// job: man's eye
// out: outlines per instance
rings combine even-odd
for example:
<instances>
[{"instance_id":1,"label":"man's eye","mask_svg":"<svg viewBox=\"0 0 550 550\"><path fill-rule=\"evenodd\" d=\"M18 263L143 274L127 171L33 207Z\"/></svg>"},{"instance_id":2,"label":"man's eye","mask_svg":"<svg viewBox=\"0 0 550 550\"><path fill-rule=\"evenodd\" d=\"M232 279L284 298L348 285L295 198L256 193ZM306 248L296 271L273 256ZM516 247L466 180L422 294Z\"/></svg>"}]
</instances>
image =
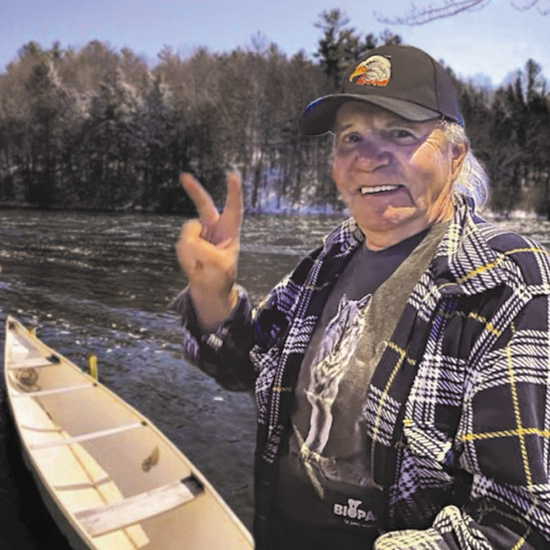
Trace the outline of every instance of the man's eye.
<instances>
[{"instance_id":1,"label":"man's eye","mask_svg":"<svg viewBox=\"0 0 550 550\"><path fill-rule=\"evenodd\" d=\"M361 135L355 132L353 132L348 134L343 135L341 141L348 144L357 143L361 140Z\"/></svg>"},{"instance_id":2,"label":"man's eye","mask_svg":"<svg viewBox=\"0 0 550 550\"><path fill-rule=\"evenodd\" d=\"M412 143L416 141L417 139L416 135L409 130L396 128L389 130L388 134L391 139L399 142Z\"/></svg>"}]
</instances>

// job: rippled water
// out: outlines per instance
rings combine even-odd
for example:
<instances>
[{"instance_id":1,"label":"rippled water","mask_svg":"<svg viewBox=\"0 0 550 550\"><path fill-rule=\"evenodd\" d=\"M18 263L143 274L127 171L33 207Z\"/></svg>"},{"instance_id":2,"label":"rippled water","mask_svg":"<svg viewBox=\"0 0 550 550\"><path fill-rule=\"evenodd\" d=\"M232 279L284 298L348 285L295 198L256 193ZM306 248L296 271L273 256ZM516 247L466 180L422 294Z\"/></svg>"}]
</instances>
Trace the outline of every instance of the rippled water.
<instances>
[{"instance_id":1,"label":"rippled water","mask_svg":"<svg viewBox=\"0 0 550 550\"><path fill-rule=\"evenodd\" d=\"M254 405L250 395L226 392L201 373L183 362L179 348L178 319L167 311L167 304L185 284L175 260L174 247L182 220L175 216L103 214L0 210L0 323L10 313L29 326L38 326L38 333L45 342L83 367L90 352L99 355L100 380L151 419L207 476L230 505L250 528L252 517L252 463L255 432ZM296 264L300 257L313 248L336 222L336 218L252 216L245 219L239 278L257 300ZM45 527L52 522L39 509L19 465L19 461L3 410L0 421L0 515L8 527L0 529L0 548L64 548L56 534ZM550 223L527 219L501 222L509 228L529 235L546 245L550 244ZM3 328L0 343L3 347Z\"/></svg>"},{"instance_id":2,"label":"rippled water","mask_svg":"<svg viewBox=\"0 0 550 550\"><path fill-rule=\"evenodd\" d=\"M81 366L86 366L88 353L97 353L100 367L100 380L152 420L202 471L246 524L250 527L252 516L252 468L255 433L255 413L251 395L226 392L201 373L183 362L179 347L178 318L167 310L167 304L185 284L175 259L174 246L183 219L175 216L91 214L0 209L0 343L3 349L3 327L6 314L12 314L29 326L38 326L38 335L49 345ZM258 300L335 224L335 219L255 216L246 219L243 229L242 252L239 279ZM0 509L7 512L1 519L9 523L9 530L0 529L0 548L64 548L53 530L49 535L51 542L44 546L44 530L50 522L35 503L36 498L17 464L19 460L3 409L0 425ZM2 543L8 532L9 543Z\"/></svg>"}]
</instances>

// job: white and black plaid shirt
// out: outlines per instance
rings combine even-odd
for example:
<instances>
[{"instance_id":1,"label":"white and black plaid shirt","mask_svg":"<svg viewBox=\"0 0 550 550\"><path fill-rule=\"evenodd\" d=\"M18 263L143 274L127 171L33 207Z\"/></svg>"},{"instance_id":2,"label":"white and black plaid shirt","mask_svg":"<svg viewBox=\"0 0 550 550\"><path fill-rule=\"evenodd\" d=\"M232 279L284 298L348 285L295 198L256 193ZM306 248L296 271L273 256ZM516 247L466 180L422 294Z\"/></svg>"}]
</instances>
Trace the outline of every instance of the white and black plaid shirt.
<instances>
[{"instance_id":1,"label":"white and black plaid shirt","mask_svg":"<svg viewBox=\"0 0 550 550\"><path fill-rule=\"evenodd\" d=\"M528 238L502 231L476 217L470 200L458 198L453 219L430 264L412 291L392 338L387 342L370 384L364 406L373 477L381 491L380 530L376 550L437 549L550 548L550 264L547 250ZM186 292L176 299L174 308L183 315L184 348L186 357L231 390L255 388L258 411L258 440L256 470L256 548L269 549L269 515L272 507L275 467L282 436L288 426L294 388L302 358L334 282L363 238L354 221L349 219L328 236L322 246L307 257L270 294L257 310L252 309L243 290L236 313L213 334L201 334Z\"/></svg>"}]
</instances>

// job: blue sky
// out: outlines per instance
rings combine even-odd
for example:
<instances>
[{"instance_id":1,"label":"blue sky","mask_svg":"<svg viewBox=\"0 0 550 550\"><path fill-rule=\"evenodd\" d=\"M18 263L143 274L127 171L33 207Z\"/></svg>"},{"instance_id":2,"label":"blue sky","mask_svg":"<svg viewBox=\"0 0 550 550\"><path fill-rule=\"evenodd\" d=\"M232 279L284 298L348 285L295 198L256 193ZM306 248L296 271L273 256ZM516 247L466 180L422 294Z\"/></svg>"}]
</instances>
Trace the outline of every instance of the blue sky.
<instances>
[{"instance_id":1,"label":"blue sky","mask_svg":"<svg viewBox=\"0 0 550 550\"><path fill-rule=\"evenodd\" d=\"M167 44L181 53L190 54L197 46L205 46L214 51L225 51L250 44L252 35L260 32L290 55L304 49L309 55L315 50L320 31L313 26L321 10L339 7L347 13L353 26L360 31L377 33L388 27L375 19L373 13L375 9L389 15L404 14L411 1L373 2L366 0L288 0L268 1L236 0L229 2L218 0L16 0L4 0L0 6L0 71L4 70L7 63L15 58L19 47L32 39L48 48L57 39L63 45L82 46L92 39L107 41L115 48L127 46L155 65L157 53ZM391 30L400 34L406 43L421 47L438 59L442 59L462 76L473 76L481 72L489 75L494 84L499 84L506 75L520 67L531 57L541 64L546 77L550 78L550 16L542 17L533 9L523 12L515 10L508 0L491 0L485 9L418 26L391 26ZM550 8L550 0L538 0L545 7ZM438 5L445 0L425 0Z\"/></svg>"}]
</instances>

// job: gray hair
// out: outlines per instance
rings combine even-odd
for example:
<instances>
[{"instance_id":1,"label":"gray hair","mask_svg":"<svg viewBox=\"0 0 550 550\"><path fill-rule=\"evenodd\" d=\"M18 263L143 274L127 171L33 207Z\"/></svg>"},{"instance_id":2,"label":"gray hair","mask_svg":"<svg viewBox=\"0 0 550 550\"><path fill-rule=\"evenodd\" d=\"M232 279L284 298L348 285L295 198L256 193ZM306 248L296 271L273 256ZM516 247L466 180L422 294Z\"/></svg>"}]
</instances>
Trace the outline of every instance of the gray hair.
<instances>
[{"instance_id":1,"label":"gray hair","mask_svg":"<svg viewBox=\"0 0 550 550\"><path fill-rule=\"evenodd\" d=\"M483 207L488 200L489 190L489 176L479 160L475 156L470 147L470 142L463 127L456 123L448 121L443 121L442 125L446 137L451 145L457 145L464 144L468 146L468 151L465 157L460 171L454 183L454 192L464 194L472 198L477 208Z\"/></svg>"}]
</instances>

